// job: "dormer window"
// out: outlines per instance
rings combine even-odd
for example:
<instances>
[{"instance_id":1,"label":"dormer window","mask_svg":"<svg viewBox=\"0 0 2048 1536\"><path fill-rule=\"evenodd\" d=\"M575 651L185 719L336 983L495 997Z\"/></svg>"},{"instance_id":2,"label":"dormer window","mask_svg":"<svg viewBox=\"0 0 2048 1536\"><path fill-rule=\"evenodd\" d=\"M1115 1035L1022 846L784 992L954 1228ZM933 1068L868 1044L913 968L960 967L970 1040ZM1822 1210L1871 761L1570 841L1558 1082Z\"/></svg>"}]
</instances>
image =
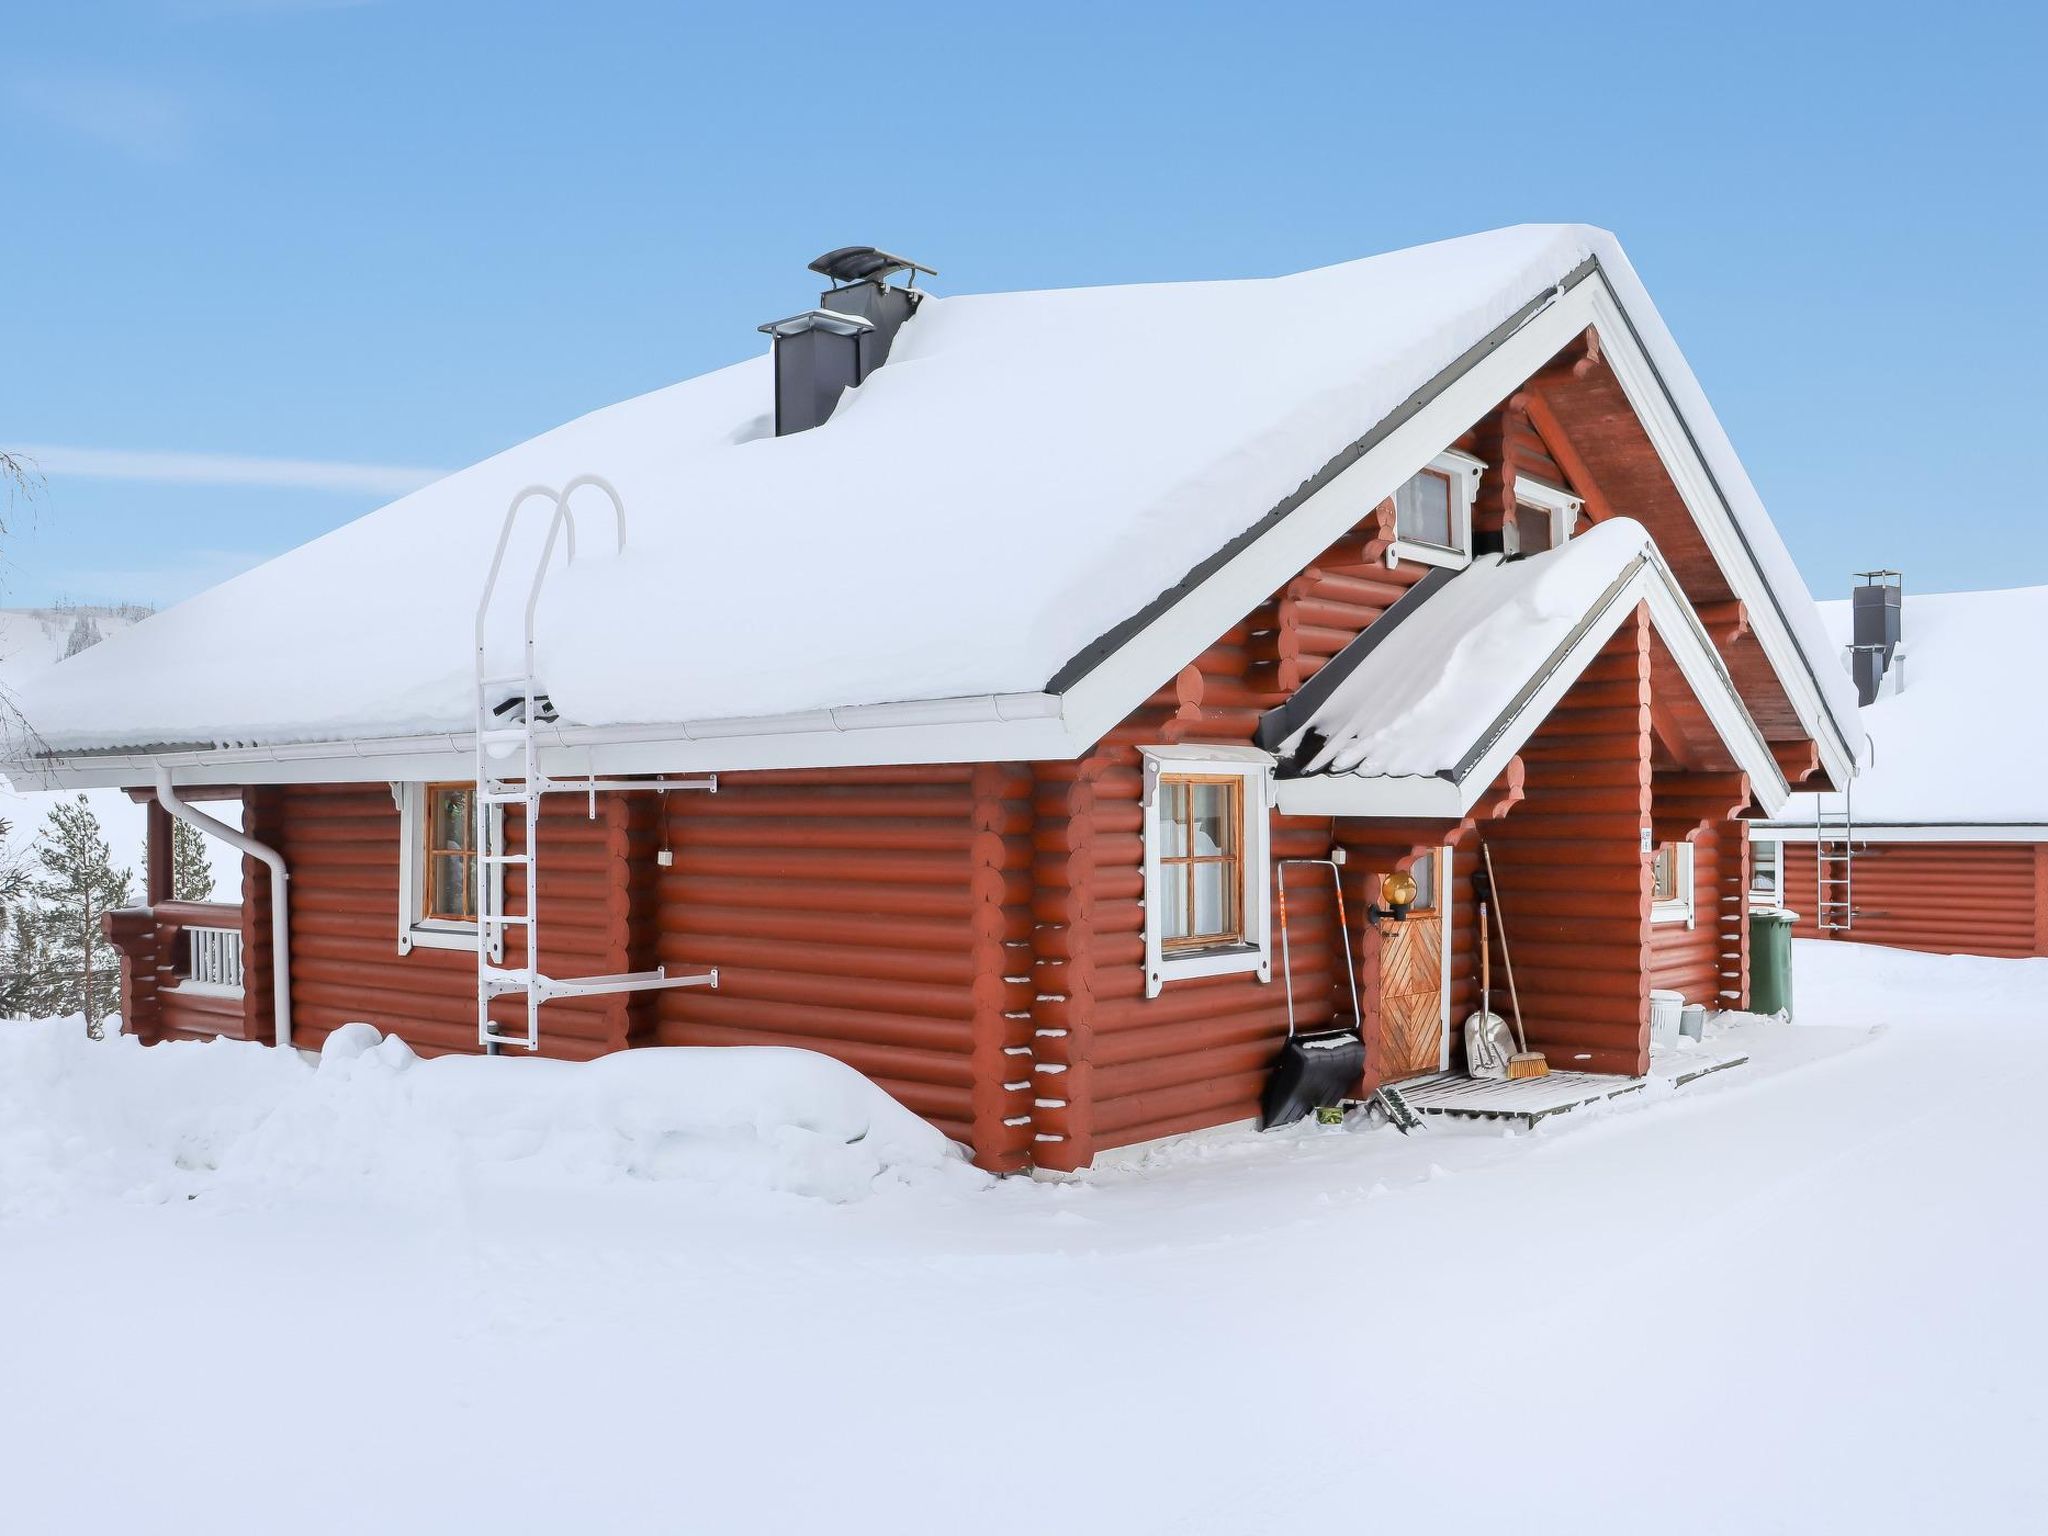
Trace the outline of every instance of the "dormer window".
<instances>
[{"instance_id":1,"label":"dormer window","mask_svg":"<svg viewBox=\"0 0 2048 1536\"><path fill-rule=\"evenodd\" d=\"M1471 550L1471 509L1485 464L1479 460L1456 450L1446 450L1395 491L1396 537L1387 555L1390 566L1405 558L1429 564L1459 567L1469 563Z\"/></svg>"},{"instance_id":2,"label":"dormer window","mask_svg":"<svg viewBox=\"0 0 2048 1536\"><path fill-rule=\"evenodd\" d=\"M1575 534L1583 507L1583 500L1564 490L1526 476L1516 476L1515 481L1515 506L1504 531L1504 550L1509 556L1535 554L1560 546Z\"/></svg>"}]
</instances>

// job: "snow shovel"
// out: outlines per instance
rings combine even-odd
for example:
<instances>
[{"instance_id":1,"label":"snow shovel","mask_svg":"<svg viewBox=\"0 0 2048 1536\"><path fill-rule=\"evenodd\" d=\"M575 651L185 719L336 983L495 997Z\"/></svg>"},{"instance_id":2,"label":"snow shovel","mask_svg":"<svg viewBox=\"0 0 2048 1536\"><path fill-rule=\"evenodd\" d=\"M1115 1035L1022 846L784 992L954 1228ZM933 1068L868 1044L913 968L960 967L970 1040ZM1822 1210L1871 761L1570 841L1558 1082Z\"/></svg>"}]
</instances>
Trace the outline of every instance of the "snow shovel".
<instances>
[{"instance_id":1,"label":"snow shovel","mask_svg":"<svg viewBox=\"0 0 2048 1536\"><path fill-rule=\"evenodd\" d=\"M1292 1124L1313 1110L1336 1108L1352 1092L1366 1069L1365 1047L1360 1030L1361 1011L1337 861L1333 859L1293 859L1276 861L1277 905L1289 1034L1272 1068L1261 1101L1261 1130ZM1352 1007L1351 1019L1320 1031L1296 1032L1285 885L1286 867L1305 864L1326 867L1332 876L1335 901L1337 941L1344 950Z\"/></svg>"},{"instance_id":2,"label":"snow shovel","mask_svg":"<svg viewBox=\"0 0 2048 1536\"><path fill-rule=\"evenodd\" d=\"M1467 1018L1463 1028L1468 1075L1476 1079L1503 1081L1510 1075L1508 1068L1514 1045L1507 1023L1490 1009L1490 953L1488 904L1482 899L1478 904L1482 976L1482 1007Z\"/></svg>"},{"instance_id":3,"label":"snow shovel","mask_svg":"<svg viewBox=\"0 0 2048 1536\"><path fill-rule=\"evenodd\" d=\"M1520 1012L1503 912L1499 907L1497 886L1490 854L1490 846L1482 841L1481 846L1486 869L1488 890L1493 899L1496 916L1500 918L1500 937L1515 1026L1515 1036L1520 1048L1508 1058L1505 1075L1509 1080L1547 1076L1550 1070L1544 1055L1529 1050Z\"/></svg>"}]
</instances>

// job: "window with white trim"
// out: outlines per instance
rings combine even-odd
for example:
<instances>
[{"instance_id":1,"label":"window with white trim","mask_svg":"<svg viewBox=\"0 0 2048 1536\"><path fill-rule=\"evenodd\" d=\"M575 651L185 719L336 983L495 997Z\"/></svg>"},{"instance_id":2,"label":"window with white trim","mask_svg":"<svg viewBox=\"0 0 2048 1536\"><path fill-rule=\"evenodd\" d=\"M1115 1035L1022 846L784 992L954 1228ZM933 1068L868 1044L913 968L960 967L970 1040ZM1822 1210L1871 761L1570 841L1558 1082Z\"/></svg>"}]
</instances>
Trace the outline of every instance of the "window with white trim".
<instances>
[{"instance_id":1,"label":"window with white trim","mask_svg":"<svg viewBox=\"0 0 2048 1536\"><path fill-rule=\"evenodd\" d=\"M1694 847L1689 841L1672 841L1657 845L1652 866L1652 921L1659 924L1683 923L1691 927L1695 917L1694 882Z\"/></svg>"},{"instance_id":2,"label":"window with white trim","mask_svg":"<svg viewBox=\"0 0 2048 1536\"><path fill-rule=\"evenodd\" d=\"M1751 875L1749 892L1752 902L1776 905L1782 901L1782 843L1758 839L1751 842Z\"/></svg>"},{"instance_id":3,"label":"window with white trim","mask_svg":"<svg viewBox=\"0 0 2048 1536\"><path fill-rule=\"evenodd\" d=\"M1504 530L1504 547L1507 555L1531 555L1561 546L1576 532L1583 506L1583 500L1559 488L1526 476L1515 477L1515 505Z\"/></svg>"},{"instance_id":4,"label":"window with white trim","mask_svg":"<svg viewBox=\"0 0 2048 1536\"><path fill-rule=\"evenodd\" d=\"M1436 565L1462 566L1470 562L1471 550L1471 511L1485 463L1458 450L1445 450L1398 488L1394 494L1396 537L1387 555L1390 565L1403 558Z\"/></svg>"},{"instance_id":5,"label":"window with white trim","mask_svg":"<svg viewBox=\"0 0 2048 1536\"><path fill-rule=\"evenodd\" d=\"M1184 977L1244 973L1270 980L1270 869L1269 836L1272 758L1251 748L1162 747L1145 749L1143 842L1146 996L1156 996L1167 982Z\"/></svg>"},{"instance_id":6,"label":"window with white trim","mask_svg":"<svg viewBox=\"0 0 2048 1536\"><path fill-rule=\"evenodd\" d=\"M476 945L478 896L482 877L502 883L502 868L485 871L475 844L474 785L463 783L394 783L391 790L399 811L398 951L403 955L415 947L473 950ZM499 934L494 953L503 945Z\"/></svg>"}]
</instances>

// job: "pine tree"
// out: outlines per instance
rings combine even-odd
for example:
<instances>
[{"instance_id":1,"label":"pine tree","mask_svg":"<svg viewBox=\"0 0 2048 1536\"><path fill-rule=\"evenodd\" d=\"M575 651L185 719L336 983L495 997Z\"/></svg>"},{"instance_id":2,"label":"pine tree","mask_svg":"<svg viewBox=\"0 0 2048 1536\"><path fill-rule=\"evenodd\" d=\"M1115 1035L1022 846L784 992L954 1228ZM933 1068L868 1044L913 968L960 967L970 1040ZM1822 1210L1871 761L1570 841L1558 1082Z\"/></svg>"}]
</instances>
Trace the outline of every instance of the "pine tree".
<instances>
[{"instance_id":1,"label":"pine tree","mask_svg":"<svg viewBox=\"0 0 2048 1536\"><path fill-rule=\"evenodd\" d=\"M110 848L83 794L72 802L59 802L51 810L36 845L36 869L29 888L40 910L31 930L57 979L50 1011L57 1014L84 1013L90 1032L98 1036L101 1022L118 1004L119 956L100 930L103 914L131 903L130 872L113 867Z\"/></svg>"},{"instance_id":2,"label":"pine tree","mask_svg":"<svg viewBox=\"0 0 2048 1536\"><path fill-rule=\"evenodd\" d=\"M60 1010L63 986L44 934L45 921L39 908L24 900L11 904L4 932L0 932L0 1018L36 1019L54 1016Z\"/></svg>"},{"instance_id":3,"label":"pine tree","mask_svg":"<svg viewBox=\"0 0 2048 1536\"><path fill-rule=\"evenodd\" d=\"M183 821L173 821L173 833L171 895L173 900L197 902L207 901L214 895L216 884L203 833ZM148 868L148 847L145 841L140 868Z\"/></svg>"},{"instance_id":4,"label":"pine tree","mask_svg":"<svg viewBox=\"0 0 2048 1536\"><path fill-rule=\"evenodd\" d=\"M67 642L62 659L68 659L97 644L103 637L92 615L79 614Z\"/></svg>"}]
</instances>

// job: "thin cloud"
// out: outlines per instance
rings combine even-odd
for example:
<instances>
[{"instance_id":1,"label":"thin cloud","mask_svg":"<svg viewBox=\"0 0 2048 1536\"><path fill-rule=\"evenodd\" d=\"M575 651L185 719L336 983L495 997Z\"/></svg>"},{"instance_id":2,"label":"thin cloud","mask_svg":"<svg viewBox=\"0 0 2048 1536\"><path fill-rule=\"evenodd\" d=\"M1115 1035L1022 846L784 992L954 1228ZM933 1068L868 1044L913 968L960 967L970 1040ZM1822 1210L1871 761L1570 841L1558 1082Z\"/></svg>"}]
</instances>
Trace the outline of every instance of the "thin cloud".
<instances>
[{"instance_id":1,"label":"thin cloud","mask_svg":"<svg viewBox=\"0 0 2048 1536\"><path fill-rule=\"evenodd\" d=\"M194 146L195 124L188 98L162 87L106 77L68 76L40 72L15 78L9 85L9 93L24 110L54 125L102 143L136 159L165 164L185 158Z\"/></svg>"},{"instance_id":2,"label":"thin cloud","mask_svg":"<svg viewBox=\"0 0 2048 1536\"><path fill-rule=\"evenodd\" d=\"M442 477L445 471L428 467L180 452L157 452L71 446L26 444L12 450L46 475L166 483L363 492L392 496L403 495Z\"/></svg>"}]
</instances>

